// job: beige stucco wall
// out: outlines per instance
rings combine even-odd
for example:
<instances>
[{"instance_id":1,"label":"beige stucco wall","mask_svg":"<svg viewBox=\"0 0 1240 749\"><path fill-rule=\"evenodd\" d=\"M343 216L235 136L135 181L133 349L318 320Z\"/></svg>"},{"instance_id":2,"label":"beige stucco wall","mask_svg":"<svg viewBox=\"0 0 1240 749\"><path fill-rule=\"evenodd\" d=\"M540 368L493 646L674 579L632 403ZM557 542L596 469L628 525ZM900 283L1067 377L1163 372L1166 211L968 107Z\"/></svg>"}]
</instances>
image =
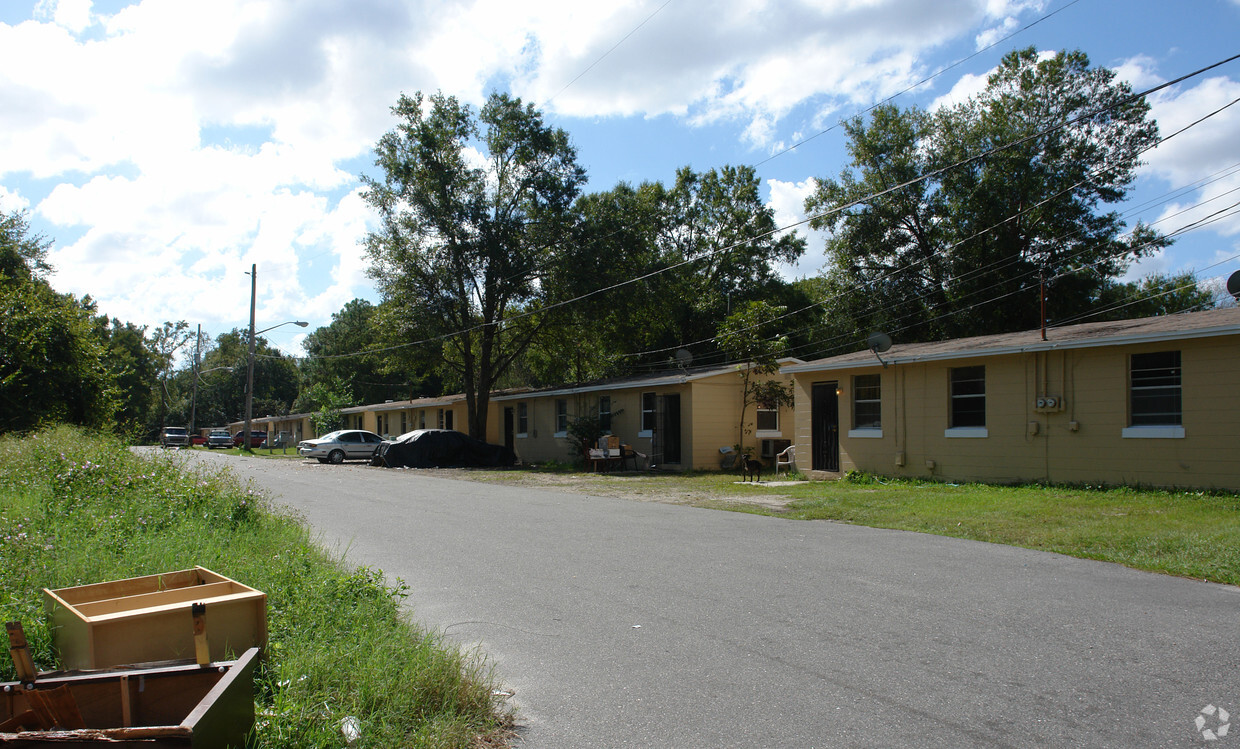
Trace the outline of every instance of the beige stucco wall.
<instances>
[{"instance_id":1,"label":"beige stucco wall","mask_svg":"<svg viewBox=\"0 0 1240 749\"><path fill-rule=\"evenodd\" d=\"M960 481L1092 483L1240 489L1240 346L1234 336L1015 354L936 362L867 367L844 371L797 374L796 430L798 468L809 470L812 429L810 390L814 382L839 381L841 471L856 469L886 475L926 477ZM1127 438L1129 358L1133 353L1181 350L1183 438ZM949 412L949 369L977 365L986 366L986 437L958 439L945 436ZM882 438L850 438L853 376L880 372ZM1038 396L1060 396L1062 409L1040 413L1035 407Z\"/></svg>"},{"instance_id":2,"label":"beige stucco wall","mask_svg":"<svg viewBox=\"0 0 1240 749\"><path fill-rule=\"evenodd\" d=\"M674 385L648 386L571 394L531 395L524 398L492 402L493 409L488 420L488 441L503 444L504 408L511 407L516 412L519 402L527 403L530 425L524 437L517 433L513 446L523 462L568 461L578 459L568 436L555 436L555 400L566 399L570 420L577 415L597 413L600 395L611 398L612 433L641 453L651 456L653 437L641 431L642 395L650 391L658 395L679 394L681 399L681 463L663 465L668 468L713 470L719 468L721 455L718 448L737 444L740 437L741 378L735 373L727 373ZM759 438L792 439L793 411L790 407L780 412L780 432L759 435L755 432L756 410L751 404L747 411L744 444L758 450Z\"/></svg>"}]
</instances>

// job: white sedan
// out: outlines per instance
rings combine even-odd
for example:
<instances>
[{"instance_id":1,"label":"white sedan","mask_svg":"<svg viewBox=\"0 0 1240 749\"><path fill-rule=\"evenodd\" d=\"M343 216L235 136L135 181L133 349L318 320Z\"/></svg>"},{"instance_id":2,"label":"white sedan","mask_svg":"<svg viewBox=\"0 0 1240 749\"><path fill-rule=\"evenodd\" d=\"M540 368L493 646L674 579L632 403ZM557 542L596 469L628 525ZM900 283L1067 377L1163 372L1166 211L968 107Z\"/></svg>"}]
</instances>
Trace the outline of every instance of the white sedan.
<instances>
[{"instance_id":1,"label":"white sedan","mask_svg":"<svg viewBox=\"0 0 1240 749\"><path fill-rule=\"evenodd\" d=\"M380 436L372 432L363 430L339 430L315 439L301 441L298 446L298 452L302 457L315 458L320 462L338 464L347 459L354 460L370 460L382 440Z\"/></svg>"}]
</instances>

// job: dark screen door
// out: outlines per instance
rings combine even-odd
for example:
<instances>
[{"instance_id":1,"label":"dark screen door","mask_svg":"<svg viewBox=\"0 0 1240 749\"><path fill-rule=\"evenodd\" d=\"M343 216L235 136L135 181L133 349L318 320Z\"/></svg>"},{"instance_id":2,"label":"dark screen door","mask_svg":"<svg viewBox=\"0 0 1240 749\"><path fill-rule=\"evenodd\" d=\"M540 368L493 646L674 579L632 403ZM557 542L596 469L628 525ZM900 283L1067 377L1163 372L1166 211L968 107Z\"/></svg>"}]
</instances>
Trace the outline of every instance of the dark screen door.
<instances>
[{"instance_id":1,"label":"dark screen door","mask_svg":"<svg viewBox=\"0 0 1240 749\"><path fill-rule=\"evenodd\" d=\"M811 412L812 426L812 470L835 472L839 472L839 412L836 382L813 383Z\"/></svg>"}]
</instances>

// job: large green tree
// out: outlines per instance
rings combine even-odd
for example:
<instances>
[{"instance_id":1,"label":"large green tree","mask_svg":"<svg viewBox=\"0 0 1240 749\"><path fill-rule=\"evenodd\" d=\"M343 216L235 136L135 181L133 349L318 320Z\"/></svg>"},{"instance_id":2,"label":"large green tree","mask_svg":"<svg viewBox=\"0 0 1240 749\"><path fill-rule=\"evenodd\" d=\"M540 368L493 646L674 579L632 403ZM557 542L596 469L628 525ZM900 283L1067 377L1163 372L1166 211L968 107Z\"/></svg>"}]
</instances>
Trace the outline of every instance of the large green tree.
<instances>
[{"instance_id":1,"label":"large green tree","mask_svg":"<svg viewBox=\"0 0 1240 749\"><path fill-rule=\"evenodd\" d=\"M868 121L858 118L847 123L851 164L837 179L823 179L806 203L814 227L831 231L828 248L835 289L854 289L864 302L844 305L853 317L843 324L856 334L882 327L909 341L1037 328L1042 285L1047 289L1050 318L1066 319L1097 307L1132 261L1168 243L1144 225L1127 232L1119 213L1104 207L1124 199L1142 154L1157 142L1157 125L1148 115L1150 106L1107 68L1092 67L1085 53L1076 51L1041 57L1033 48L1008 53L981 93L962 104L930 113L887 106L877 108Z\"/></svg>"},{"instance_id":2,"label":"large green tree","mask_svg":"<svg viewBox=\"0 0 1240 749\"><path fill-rule=\"evenodd\" d=\"M383 350L376 353L365 353L369 350L388 349L387 325L381 321L379 308L361 298L352 300L332 316L331 324L319 328L308 335L302 345L308 355L303 367L304 384L303 394L309 398L307 410L316 410L323 405L313 393L349 393L358 403L371 403L410 398L422 391L420 374L425 368L410 368L411 358L402 350Z\"/></svg>"},{"instance_id":3,"label":"large green tree","mask_svg":"<svg viewBox=\"0 0 1240 749\"><path fill-rule=\"evenodd\" d=\"M379 212L380 227L365 238L371 273L387 303L406 321L408 339L435 338L443 342L443 363L461 383L466 394L469 434L484 439L490 391L538 333L546 318L535 314L513 315L537 309L548 290L537 282L544 268L562 252L572 224L571 206L586 178L565 131L546 125L537 109L505 94L493 94L478 112L441 92L426 98L420 94L401 96L392 111L399 121L396 128L382 137L374 150L382 178L363 177L366 200Z\"/></svg>"},{"instance_id":4,"label":"large green tree","mask_svg":"<svg viewBox=\"0 0 1240 749\"><path fill-rule=\"evenodd\" d=\"M567 260L550 268L542 283L554 292L550 300L575 300L554 318L560 329L538 341L527 358L534 381L544 384L578 381L668 365L676 349L690 343L696 357L726 357L714 337L719 321L748 302L761 300L804 307L804 300L778 275L778 264L795 261L804 251L805 241L793 232L778 234L773 210L761 200L760 182L751 166L726 166L701 172L682 167L670 188L653 181L634 187L622 182L611 190L584 195L576 202L577 229Z\"/></svg>"},{"instance_id":5,"label":"large green tree","mask_svg":"<svg viewBox=\"0 0 1240 749\"><path fill-rule=\"evenodd\" d=\"M96 334L103 346L102 365L114 381L117 393L116 425L121 432L135 435L158 427L154 404L158 402L155 389L160 381L159 364L147 341L145 328L102 315L95 319Z\"/></svg>"},{"instance_id":6,"label":"large green tree","mask_svg":"<svg viewBox=\"0 0 1240 749\"><path fill-rule=\"evenodd\" d=\"M47 423L60 421L94 427L111 427L117 408L117 393L112 375L100 364L105 351L95 329L94 307L88 298L81 299L55 292L43 277L51 268L44 262L50 242L31 233L24 213L12 213L0 219L0 432L28 430Z\"/></svg>"}]
</instances>

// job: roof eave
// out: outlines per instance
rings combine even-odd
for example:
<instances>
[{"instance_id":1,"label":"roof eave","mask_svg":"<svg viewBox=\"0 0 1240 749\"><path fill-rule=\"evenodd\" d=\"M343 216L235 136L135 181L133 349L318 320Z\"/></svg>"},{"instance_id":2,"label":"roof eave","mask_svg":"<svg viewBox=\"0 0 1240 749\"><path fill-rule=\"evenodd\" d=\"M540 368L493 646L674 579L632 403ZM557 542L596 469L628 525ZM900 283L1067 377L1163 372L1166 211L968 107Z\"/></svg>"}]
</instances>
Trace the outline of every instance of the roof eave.
<instances>
[{"instance_id":1,"label":"roof eave","mask_svg":"<svg viewBox=\"0 0 1240 749\"><path fill-rule=\"evenodd\" d=\"M925 362L965 359L1057 350L1078 349L1141 344L1235 335L1240 335L1240 326L1227 325L1193 330L1164 331L1065 341L1040 341L1027 345L984 348L884 358L881 363L886 366ZM854 369L879 365L877 358L874 362L867 361L825 362L781 367L781 373L793 374Z\"/></svg>"}]
</instances>

